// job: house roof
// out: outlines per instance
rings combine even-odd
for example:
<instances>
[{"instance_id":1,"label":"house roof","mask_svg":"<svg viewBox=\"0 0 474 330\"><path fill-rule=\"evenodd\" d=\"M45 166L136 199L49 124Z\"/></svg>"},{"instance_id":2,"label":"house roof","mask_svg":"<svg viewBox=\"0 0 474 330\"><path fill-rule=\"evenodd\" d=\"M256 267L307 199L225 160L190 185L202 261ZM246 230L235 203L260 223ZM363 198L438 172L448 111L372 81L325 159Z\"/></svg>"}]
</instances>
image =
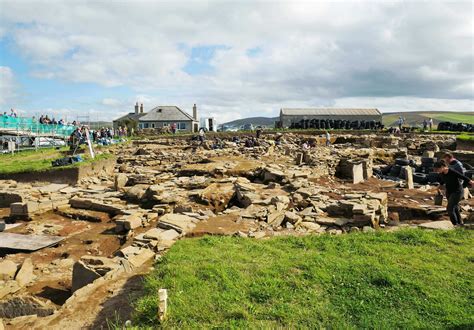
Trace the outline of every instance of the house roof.
<instances>
[{"instance_id":1,"label":"house roof","mask_svg":"<svg viewBox=\"0 0 474 330\"><path fill-rule=\"evenodd\" d=\"M157 106L139 118L141 122L142 121L190 121L188 120L194 121L193 117L187 113L176 106Z\"/></svg>"},{"instance_id":2,"label":"house roof","mask_svg":"<svg viewBox=\"0 0 474 330\"><path fill-rule=\"evenodd\" d=\"M134 112L133 112L125 115L114 120L115 122L120 121L127 119L134 120L136 121L140 119L140 117L144 116L145 114L146 113L141 113L137 114Z\"/></svg>"},{"instance_id":3,"label":"house roof","mask_svg":"<svg viewBox=\"0 0 474 330\"><path fill-rule=\"evenodd\" d=\"M381 114L379 110L375 108L282 108L280 114L283 115L298 115L302 116L307 115L318 116L335 116L339 115L346 116L360 116L365 115L376 116L380 116Z\"/></svg>"}]
</instances>

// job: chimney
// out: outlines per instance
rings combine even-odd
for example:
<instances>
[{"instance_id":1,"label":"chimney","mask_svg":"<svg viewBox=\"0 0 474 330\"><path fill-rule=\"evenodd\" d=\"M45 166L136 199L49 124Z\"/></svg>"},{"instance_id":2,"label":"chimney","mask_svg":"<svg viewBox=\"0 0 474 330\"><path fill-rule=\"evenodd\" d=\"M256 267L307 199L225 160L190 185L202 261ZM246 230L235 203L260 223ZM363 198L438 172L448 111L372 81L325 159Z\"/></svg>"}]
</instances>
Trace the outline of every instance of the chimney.
<instances>
[{"instance_id":1,"label":"chimney","mask_svg":"<svg viewBox=\"0 0 474 330\"><path fill-rule=\"evenodd\" d=\"M139 112L139 106L138 102L136 102L135 107L135 114L138 114Z\"/></svg>"},{"instance_id":2,"label":"chimney","mask_svg":"<svg viewBox=\"0 0 474 330\"><path fill-rule=\"evenodd\" d=\"M195 103L193 106L193 118L196 122L197 120L197 107Z\"/></svg>"},{"instance_id":3,"label":"chimney","mask_svg":"<svg viewBox=\"0 0 474 330\"><path fill-rule=\"evenodd\" d=\"M144 108L143 103L141 103L140 108L140 113L143 113L144 112Z\"/></svg>"}]
</instances>

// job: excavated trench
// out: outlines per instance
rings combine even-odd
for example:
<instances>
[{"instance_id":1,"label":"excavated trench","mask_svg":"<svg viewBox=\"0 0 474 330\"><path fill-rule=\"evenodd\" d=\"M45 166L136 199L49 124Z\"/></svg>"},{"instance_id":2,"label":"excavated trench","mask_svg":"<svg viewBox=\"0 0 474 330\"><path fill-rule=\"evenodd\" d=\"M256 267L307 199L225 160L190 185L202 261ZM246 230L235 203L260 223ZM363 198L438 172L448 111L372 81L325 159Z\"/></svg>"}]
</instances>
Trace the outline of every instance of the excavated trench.
<instances>
[{"instance_id":1,"label":"excavated trench","mask_svg":"<svg viewBox=\"0 0 474 330\"><path fill-rule=\"evenodd\" d=\"M249 233L262 232L269 228L270 223L266 224L258 216L251 219L239 216L255 202L239 199L232 179L245 178L244 183L255 190L259 206L268 206L268 201L262 201L275 196L287 196L289 200L282 212L304 212L302 205L312 206L313 200L298 204L295 195L304 194L304 189L298 193L297 174L291 179L281 176L271 166L275 165L285 172L288 165L295 174L302 169L314 170L316 166L307 164L295 169L293 155L288 158L282 149L278 157L254 159L254 155L240 156L236 154L186 161L172 167L163 164L150 166L132 157L119 160L120 166L129 165L132 169L129 173L137 174L136 179L129 180L129 185L142 184L149 186L170 180L179 193L185 190L197 190L187 196L185 202L180 200L167 203L166 213L193 213L197 210L214 212L211 217L198 221L194 229L186 232L185 238L206 235L239 235L253 237ZM49 315L63 305L71 296L73 264L84 256L95 256L112 257L120 250L131 245L134 238L156 226L156 221L152 220L142 227L135 228L127 234L116 232L116 225L109 214L90 210L83 212L62 209L59 213L48 212L33 217L31 221L10 231L16 233L46 233L64 236L65 240L54 246L30 253L10 250L9 257L19 265L27 258L32 259L38 278L19 295L20 299L9 299L0 303L0 318L34 314ZM310 183L310 188L321 187L323 192L314 195L325 201L343 203L346 195L368 192L386 192L388 196L388 225L410 224L447 217L440 212L431 212L423 205L433 205L431 189L425 192L415 190L411 191L398 187L397 183L378 180L373 178L359 184L353 184L348 180L341 180L333 175L313 176L303 175L302 178ZM127 210L133 211L135 207L155 212L165 203L149 200L128 198L125 191L117 199L121 203L127 201ZM375 163L384 164L394 160L395 152L377 149L372 156ZM307 234L294 231L286 224L291 222L286 218L277 226L270 228L270 234ZM333 222L321 224L329 234L351 231L352 224L340 225ZM140 182L140 175L146 179L146 172L137 171L137 167L159 169L154 173L156 181L148 180ZM207 178L202 182L198 180L193 183L176 184L180 177L190 178L200 176ZM335 144L359 143L361 137L335 139ZM158 179L161 173L173 173L172 179ZM8 209L0 209L0 217L8 216ZM327 154L328 158L321 163L329 162L335 155ZM147 164L154 163L155 159L149 159ZM322 221L329 221L324 215Z\"/></svg>"}]
</instances>

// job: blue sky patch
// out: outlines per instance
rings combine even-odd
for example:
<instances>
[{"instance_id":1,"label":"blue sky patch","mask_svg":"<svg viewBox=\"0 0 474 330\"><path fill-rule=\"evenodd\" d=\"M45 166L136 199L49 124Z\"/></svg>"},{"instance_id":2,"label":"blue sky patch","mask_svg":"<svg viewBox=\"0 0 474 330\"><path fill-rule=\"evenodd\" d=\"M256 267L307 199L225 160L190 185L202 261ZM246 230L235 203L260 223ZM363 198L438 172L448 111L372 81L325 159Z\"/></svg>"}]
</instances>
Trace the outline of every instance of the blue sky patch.
<instances>
[{"instance_id":1,"label":"blue sky patch","mask_svg":"<svg viewBox=\"0 0 474 330\"><path fill-rule=\"evenodd\" d=\"M200 75L211 74L214 70L210 62L214 58L216 51L221 50L227 50L231 48L224 45L209 45L192 47L187 51L184 45L180 45L180 48L185 49L185 51L189 53L189 57L188 61L184 67L183 66L183 71L191 75Z\"/></svg>"},{"instance_id":2,"label":"blue sky patch","mask_svg":"<svg viewBox=\"0 0 474 330\"><path fill-rule=\"evenodd\" d=\"M262 54L262 48L260 47L256 47L248 49L246 53L248 57L255 57L259 55L261 52Z\"/></svg>"}]
</instances>

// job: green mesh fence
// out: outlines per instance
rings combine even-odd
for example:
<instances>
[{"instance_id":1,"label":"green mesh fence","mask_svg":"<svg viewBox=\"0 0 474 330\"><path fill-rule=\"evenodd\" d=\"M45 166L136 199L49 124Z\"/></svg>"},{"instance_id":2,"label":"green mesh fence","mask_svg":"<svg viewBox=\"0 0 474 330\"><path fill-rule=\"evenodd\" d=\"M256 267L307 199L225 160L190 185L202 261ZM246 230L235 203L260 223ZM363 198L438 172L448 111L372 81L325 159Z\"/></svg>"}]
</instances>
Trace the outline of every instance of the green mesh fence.
<instances>
[{"instance_id":1,"label":"green mesh fence","mask_svg":"<svg viewBox=\"0 0 474 330\"><path fill-rule=\"evenodd\" d=\"M0 128L8 129L13 131L24 132L43 135L52 135L66 137L70 135L74 130L76 126L68 125L63 125L41 124L36 119L28 118L18 118L7 116L0 115Z\"/></svg>"}]
</instances>

